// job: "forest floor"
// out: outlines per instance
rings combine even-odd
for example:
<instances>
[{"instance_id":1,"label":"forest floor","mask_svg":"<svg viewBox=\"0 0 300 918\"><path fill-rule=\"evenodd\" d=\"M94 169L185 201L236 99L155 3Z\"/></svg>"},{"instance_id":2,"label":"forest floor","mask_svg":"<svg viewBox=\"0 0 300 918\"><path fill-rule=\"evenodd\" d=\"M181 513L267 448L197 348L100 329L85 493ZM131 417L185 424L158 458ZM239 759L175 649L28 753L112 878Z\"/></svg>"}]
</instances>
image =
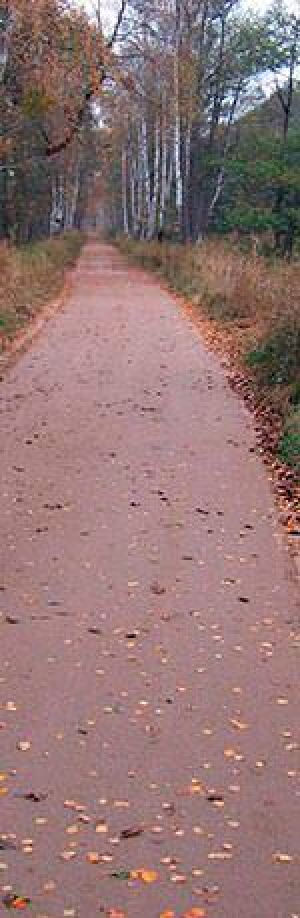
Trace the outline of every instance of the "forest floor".
<instances>
[{"instance_id":1,"label":"forest floor","mask_svg":"<svg viewBox=\"0 0 300 918\"><path fill-rule=\"evenodd\" d=\"M231 389L217 357L208 351L191 321L167 290L109 246L90 240L80 257L68 298L29 349L5 372L1 387L1 460L2 482L1 539L1 758L0 913L13 908L38 918L123 918L299 918L299 820L297 812L297 727L299 707L297 653L297 578L275 510L268 472L261 459L252 418L241 399Z\"/></svg>"}]
</instances>

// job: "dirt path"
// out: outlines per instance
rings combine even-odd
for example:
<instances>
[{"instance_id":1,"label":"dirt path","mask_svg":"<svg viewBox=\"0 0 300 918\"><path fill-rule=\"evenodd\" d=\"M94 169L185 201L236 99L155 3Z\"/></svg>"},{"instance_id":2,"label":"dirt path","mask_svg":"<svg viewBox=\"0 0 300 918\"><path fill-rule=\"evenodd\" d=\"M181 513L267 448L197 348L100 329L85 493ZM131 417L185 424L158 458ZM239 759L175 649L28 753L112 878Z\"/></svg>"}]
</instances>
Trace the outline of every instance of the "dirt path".
<instances>
[{"instance_id":1,"label":"dirt path","mask_svg":"<svg viewBox=\"0 0 300 918\"><path fill-rule=\"evenodd\" d=\"M1 651L0 868L1 900L18 894L32 900L23 913L39 918L95 918L98 914L144 918L166 915L223 918L296 918L300 912L296 734L297 691L296 588L278 527L266 472L256 451L252 422L241 403L229 389L215 357L205 351L193 327L154 280L124 262L112 248L90 242L81 257L68 303L6 376L1 386L1 459L2 481L1 544Z\"/></svg>"}]
</instances>

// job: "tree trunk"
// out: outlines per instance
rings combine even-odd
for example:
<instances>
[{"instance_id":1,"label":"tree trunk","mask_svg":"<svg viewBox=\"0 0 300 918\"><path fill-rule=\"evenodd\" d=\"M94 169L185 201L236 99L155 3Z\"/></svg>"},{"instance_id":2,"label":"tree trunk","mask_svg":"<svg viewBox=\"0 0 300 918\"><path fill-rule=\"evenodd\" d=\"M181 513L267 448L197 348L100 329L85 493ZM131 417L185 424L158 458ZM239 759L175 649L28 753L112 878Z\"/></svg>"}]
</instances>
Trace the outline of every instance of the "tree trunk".
<instances>
[{"instance_id":1,"label":"tree trunk","mask_svg":"<svg viewBox=\"0 0 300 918\"><path fill-rule=\"evenodd\" d=\"M157 114L155 128L155 144L154 167L153 190L150 209L150 215L148 229L148 239L153 238L157 224L158 195L159 193L159 171L161 151L161 145L160 122L159 116Z\"/></svg>"},{"instance_id":2,"label":"tree trunk","mask_svg":"<svg viewBox=\"0 0 300 918\"><path fill-rule=\"evenodd\" d=\"M181 163L181 122L180 111L179 88L179 42L177 42L177 46L174 57L174 102L175 108L174 119L174 153L175 175L176 201L176 206L178 226L180 235L182 230L183 191Z\"/></svg>"},{"instance_id":3,"label":"tree trunk","mask_svg":"<svg viewBox=\"0 0 300 918\"><path fill-rule=\"evenodd\" d=\"M129 234L128 210L127 193L127 153L125 147L123 147L122 152L122 202L123 224L123 230L124 234L128 236Z\"/></svg>"}]
</instances>

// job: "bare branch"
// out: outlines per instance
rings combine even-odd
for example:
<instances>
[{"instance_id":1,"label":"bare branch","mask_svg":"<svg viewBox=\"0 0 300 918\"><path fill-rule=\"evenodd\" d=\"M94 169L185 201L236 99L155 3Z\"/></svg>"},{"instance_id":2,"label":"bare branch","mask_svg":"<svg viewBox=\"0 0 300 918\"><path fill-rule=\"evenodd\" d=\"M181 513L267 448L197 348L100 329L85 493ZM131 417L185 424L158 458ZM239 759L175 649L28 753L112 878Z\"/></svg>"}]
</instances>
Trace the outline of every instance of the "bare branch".
<instances>
[{"instance_id":1,"label":"bare branch","mask_svg":"<svg viewBox=\"0 0 300 918\"><path fill-rule=\"evenodd\" d=\"M112 49L118 36L121 25L124 17L125 11L127 4L127 0L122 0L121 6L119 12L115 26L112 34L107 44L108 50Z\"/></svg>"}]
</instances>

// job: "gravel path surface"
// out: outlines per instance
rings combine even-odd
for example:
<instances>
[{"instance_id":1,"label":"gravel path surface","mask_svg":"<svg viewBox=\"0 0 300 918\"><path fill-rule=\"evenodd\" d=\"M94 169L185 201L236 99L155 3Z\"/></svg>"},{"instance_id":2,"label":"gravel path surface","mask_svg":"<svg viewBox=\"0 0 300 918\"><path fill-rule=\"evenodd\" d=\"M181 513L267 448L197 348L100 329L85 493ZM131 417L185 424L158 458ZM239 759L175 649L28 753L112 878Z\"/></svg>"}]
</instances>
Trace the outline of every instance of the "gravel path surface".
<instances>
[{"instance_id":1,"label":"gravel path surface","mask_svg":"<svg viewBox=\"0 0 300 918\"><path fill-rule=\"evenodd\" d=\"M152 278L128 264L113 248L91 241L86 245L75 272L72 291L62 311L53 318L1 382L1 559L0 868L0 915L15 907L36 918L94 918L98 915L134 918L298 918L300 911L299 866L299 811L297 807L297 673L296 584L277 522L267 473L256 450L252 420L241 401L230 391L216 357L206 351L196 331L171 298Z\"/></svg>"}]
</instances>

